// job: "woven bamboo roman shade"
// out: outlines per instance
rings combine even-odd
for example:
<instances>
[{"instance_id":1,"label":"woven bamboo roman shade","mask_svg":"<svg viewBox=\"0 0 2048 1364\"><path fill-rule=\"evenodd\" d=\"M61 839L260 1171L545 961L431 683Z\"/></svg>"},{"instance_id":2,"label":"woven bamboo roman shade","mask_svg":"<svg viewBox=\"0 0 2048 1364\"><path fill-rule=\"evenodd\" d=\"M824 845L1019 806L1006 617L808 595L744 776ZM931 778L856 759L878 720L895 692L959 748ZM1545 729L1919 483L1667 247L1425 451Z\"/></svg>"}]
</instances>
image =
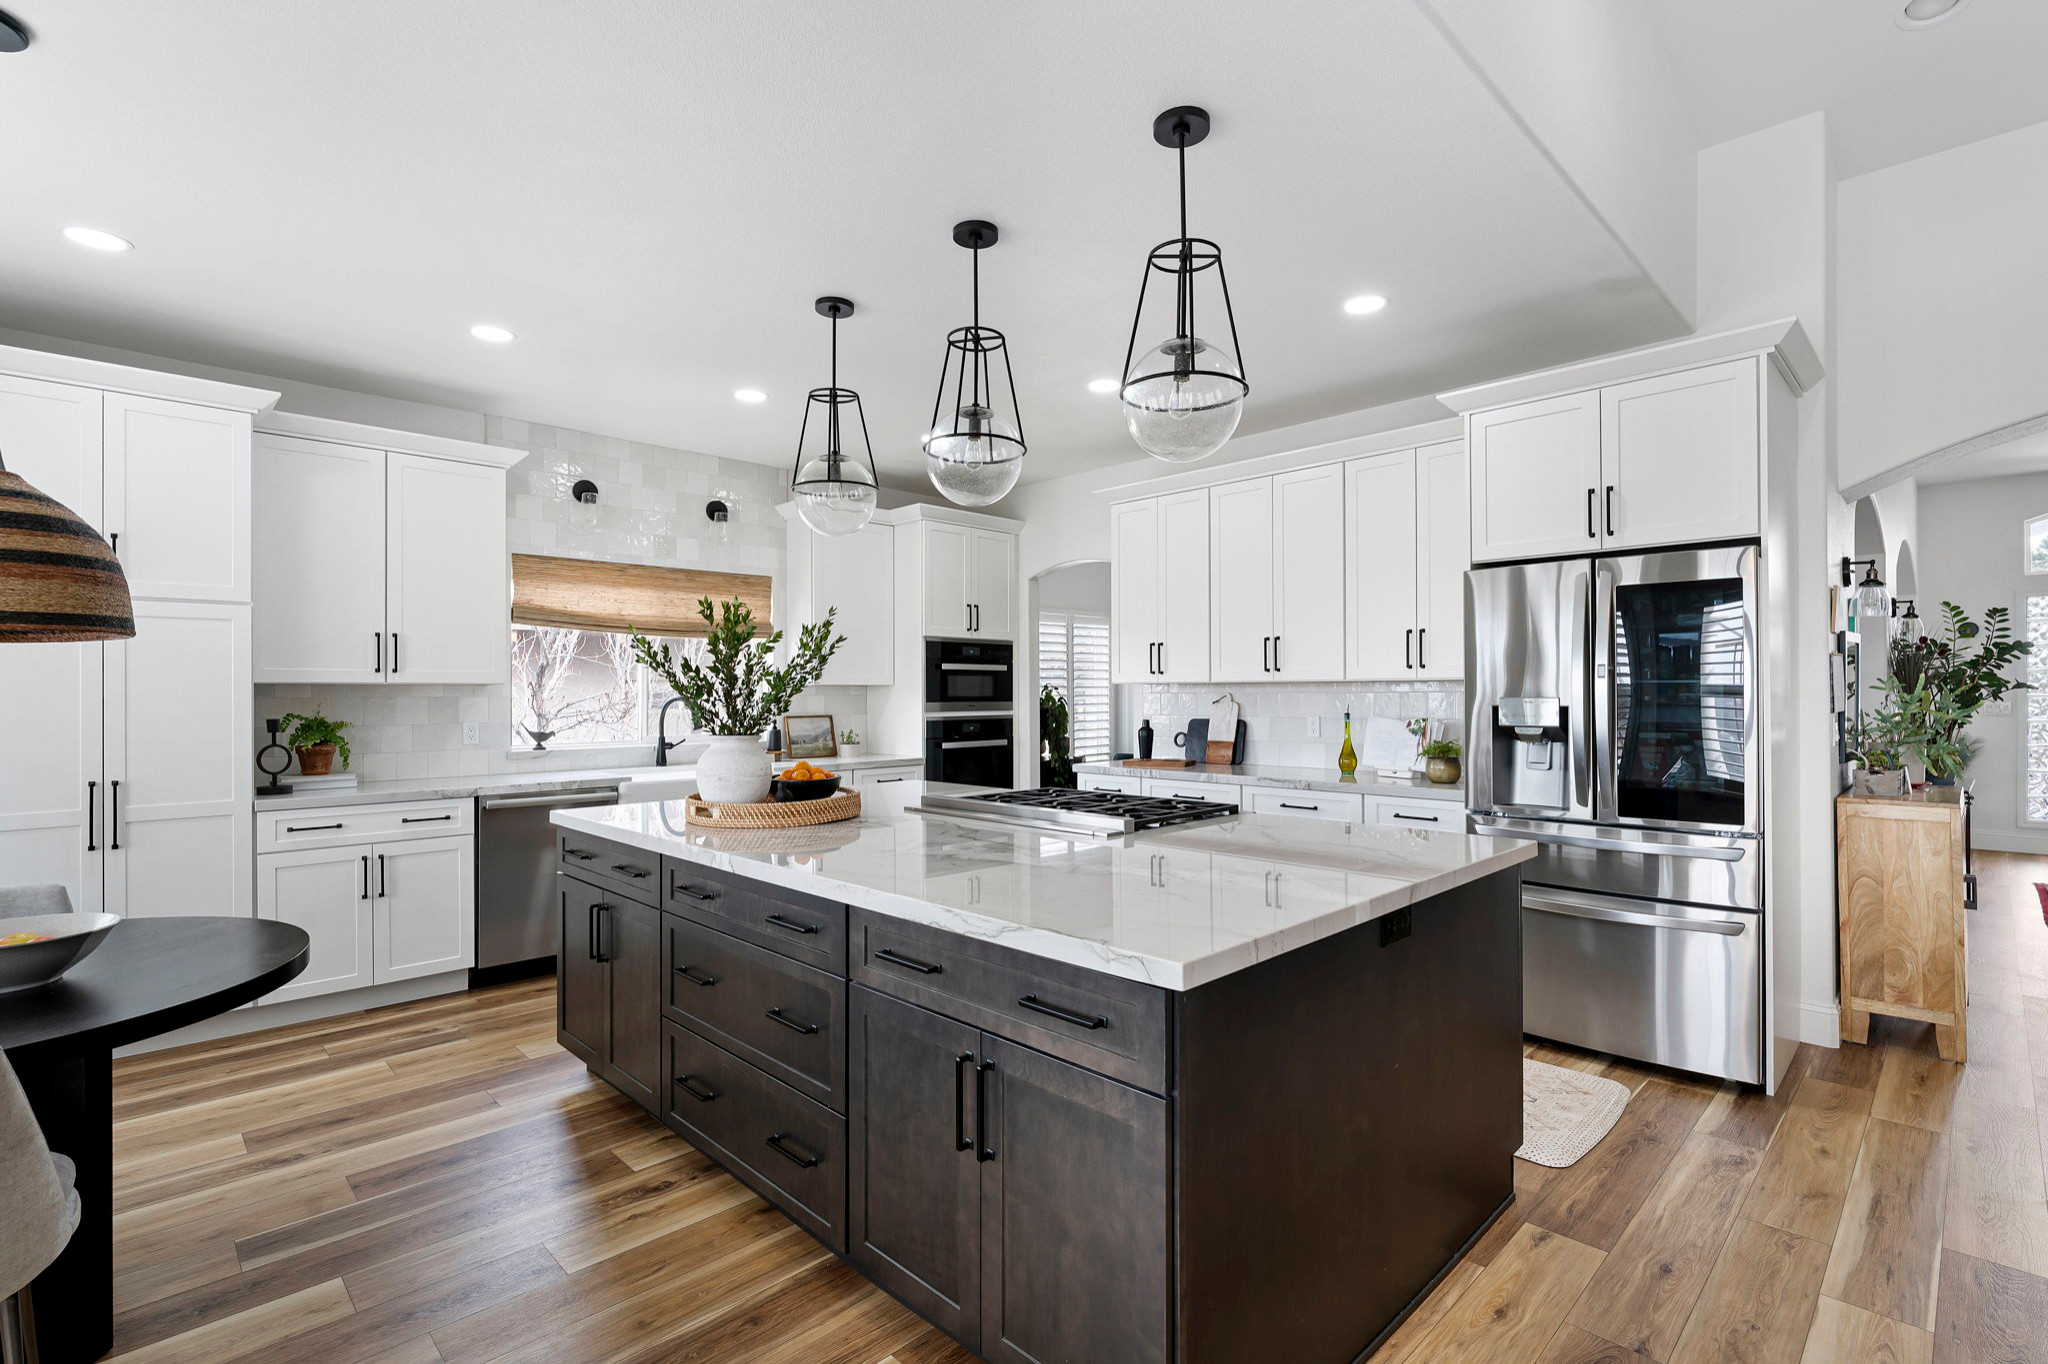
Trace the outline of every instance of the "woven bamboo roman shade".
<instances>
[{"instance_id":1,"label":"woven bamboo roman shade","mask_svg":"<svg viewBox=\"0 0 2048 1364\"><path fill-rule=\"evenodd\" d=\"M697 610L699 598L710 597L715 604L737 598L749 605L762 632L771 618L772 581L771 577L609 562L516 554L512 556L513 590L512 618L515 623L624 633L636 629L647 636L702 637L707 629Z\"/></svg>"}]
</instances>

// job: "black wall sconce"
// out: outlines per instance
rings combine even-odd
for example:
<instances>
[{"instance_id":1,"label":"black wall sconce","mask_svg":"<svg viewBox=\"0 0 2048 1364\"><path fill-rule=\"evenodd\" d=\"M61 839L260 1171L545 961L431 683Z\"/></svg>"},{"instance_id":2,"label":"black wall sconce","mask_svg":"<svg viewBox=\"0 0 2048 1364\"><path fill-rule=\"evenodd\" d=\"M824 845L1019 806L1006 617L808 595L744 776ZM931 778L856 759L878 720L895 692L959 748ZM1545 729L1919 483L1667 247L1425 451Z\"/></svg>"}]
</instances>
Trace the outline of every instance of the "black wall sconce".
<instances>
[{"instance_id":1,"label":"black wall sconce","mask_svg":"<svg viewBox=\"0 0 2048 1364\"><path fill-rule=\"evenodd\" d=\"M595 505L599 499L599 487L594 481L586 478L578 480L572 487L572 498L580 504Z\"/></svg>"},{"instance_id":2,"label":"black wall sconce","mask_svg":"<svg viewBox=\"0 0 2048 1364\"><path fill-rule=\"evenodd\" d=\"M1878 567L1879 561L1874 558L1856 559L1845 556L1841 560L1841 581L1844 588L1855 587L1858 617L1888 616L1891 611L1891 603ZM1854 570L1859 567L1866 568L1865 576L1858 583Z\"/></svg>"}]
</instances>

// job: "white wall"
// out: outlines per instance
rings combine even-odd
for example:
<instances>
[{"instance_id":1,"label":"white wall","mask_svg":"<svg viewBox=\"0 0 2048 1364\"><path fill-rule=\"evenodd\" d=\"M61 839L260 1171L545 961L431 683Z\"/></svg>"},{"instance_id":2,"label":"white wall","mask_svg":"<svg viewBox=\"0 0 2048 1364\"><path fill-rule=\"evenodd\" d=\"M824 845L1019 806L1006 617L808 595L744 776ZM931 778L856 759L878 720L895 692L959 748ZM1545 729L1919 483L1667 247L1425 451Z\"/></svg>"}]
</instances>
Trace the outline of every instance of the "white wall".
<instances>
[{"instance_id":1,"label":"white wall","mask_svg":"<svg viewBox=\"0 0 2048 1364\"><path fill-rule=\"evenodd\" d=\"M2048 514L2048 473L1928 485L1919 492L1919 545L1916 551L1921 616L1931 628L1938 624L1941 601L1953 601L1979 619L1989 606L2010 608L2017 628L2025 638L2026 598L2030 593L2048 595L2048 577L2023 574L2022 525L2030 517ZM1979 846L2048 854L2048 829L2019 823L2022 755L2030 696L2020 692L2006 715L1981 714L1969 730L1981 748L1966 777L1974 783L1973 836Z\"/></svg>"},{"instance_id":2,"label":"white wall","mask_svg":"<svg viewBox=\"0 0 2048 1364\"><path fill-rule=\"evenodd\" d=\"M1842 483L1851 490L1948 445L2048 412L2048 269L2043 269L2042 224L2048 222L2048 122L1841 182L1839 187L1840 429Z\"/></svg>"}]
</instances>

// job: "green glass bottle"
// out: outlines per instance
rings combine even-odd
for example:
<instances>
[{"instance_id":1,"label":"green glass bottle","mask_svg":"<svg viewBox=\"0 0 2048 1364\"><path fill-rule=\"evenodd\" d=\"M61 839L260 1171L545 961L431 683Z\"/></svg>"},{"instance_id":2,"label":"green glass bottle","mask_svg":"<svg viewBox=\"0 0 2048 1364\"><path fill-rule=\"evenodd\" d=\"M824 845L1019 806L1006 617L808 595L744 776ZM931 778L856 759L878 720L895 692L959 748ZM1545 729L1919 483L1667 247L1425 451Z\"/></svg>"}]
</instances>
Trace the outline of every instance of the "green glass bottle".
<instances>
[{"instance_id":1,"label":"green glass bottle","mask_svg":"<svg viewBox=\"0 0 2048 1364\"><path fill-rule=\"evenodd\" d=\"M1347 710L1344 714L1343 740L1338 758L1338 766L1341 772L1348 775L1356 772L1357 759L1351 736L1351 716Z\"/></svg>"}]
</instances>

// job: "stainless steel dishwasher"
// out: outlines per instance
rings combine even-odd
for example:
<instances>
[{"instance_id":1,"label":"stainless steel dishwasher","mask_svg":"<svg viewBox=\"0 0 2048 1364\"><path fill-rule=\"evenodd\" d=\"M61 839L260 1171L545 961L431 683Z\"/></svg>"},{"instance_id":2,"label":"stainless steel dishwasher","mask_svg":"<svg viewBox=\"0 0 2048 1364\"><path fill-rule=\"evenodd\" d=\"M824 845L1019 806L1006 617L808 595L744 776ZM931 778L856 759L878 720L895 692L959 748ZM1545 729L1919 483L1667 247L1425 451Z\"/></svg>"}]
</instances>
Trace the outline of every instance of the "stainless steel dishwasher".
<instances>
[{"instance_id":1,"label":"stainless steel dishwasher","mask_svg":"<svg viewBox=\"0 0 2048 1364\"><path fill-rule=\"evenodd\" d=\"M537 795L480 798L476 914L476 964L471 973L472 986L553 971L560 933L556 886L557 855L554 831L547 818L553 809L617 804L619 788L614 784L578 788Z\"/></svg>"}]
</instances>

